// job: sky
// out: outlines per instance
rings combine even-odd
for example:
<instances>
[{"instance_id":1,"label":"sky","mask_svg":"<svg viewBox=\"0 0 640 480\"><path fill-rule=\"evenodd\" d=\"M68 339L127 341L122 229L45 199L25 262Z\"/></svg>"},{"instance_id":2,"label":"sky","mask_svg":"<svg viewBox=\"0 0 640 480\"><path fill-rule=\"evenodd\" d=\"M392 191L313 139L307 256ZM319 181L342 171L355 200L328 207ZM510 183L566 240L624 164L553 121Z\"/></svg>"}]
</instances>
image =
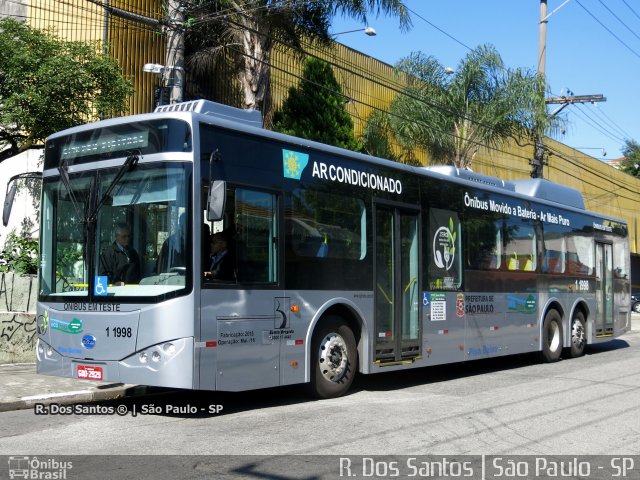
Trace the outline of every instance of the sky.
<instances>
[{"instance_id":1,"label":"sky","mask_svg":"<svg viewBox=\"0 0 640 480\"><path fill-rule=\"evenodd\" d=\"M640 140L640 0L547 0L548 21L547 26L546 75L552 96L602 94L607 102L569 105L562 110L567 119L566 132L553 138L563 143L605 161L621 157L625 139ZM410 9L413 25L408 32L400 32L398 18L372 15L368 17L368 25L376 30L377 36L367 36L363 32L339 33L365 27L354 19L335 17L330 31L337 34L336 41L391 65L413 52L419 51L435 57L441 64L455 69L471 48L488 43L497 48L507 68L528 68L536 71L538 67L540 0L404 0L405 5ZM550 104L550 111L558 107Z\"/></svg>"}]
</instances>

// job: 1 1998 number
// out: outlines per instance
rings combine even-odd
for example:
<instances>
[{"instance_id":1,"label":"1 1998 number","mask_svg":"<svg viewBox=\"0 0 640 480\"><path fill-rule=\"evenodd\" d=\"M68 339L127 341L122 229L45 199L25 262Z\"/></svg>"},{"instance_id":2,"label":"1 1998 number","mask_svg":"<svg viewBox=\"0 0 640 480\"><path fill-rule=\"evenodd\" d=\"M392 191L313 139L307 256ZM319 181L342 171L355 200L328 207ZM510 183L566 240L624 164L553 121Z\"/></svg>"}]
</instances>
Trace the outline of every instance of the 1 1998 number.
<instances>
[{"instance_id":1,"label":"1 1998 number","mask_svg":"<svg viewBox=\"0 0 640 480\"><path fill-rule=\"evenodd\" d=\"M110 336L118 338L128 338L132 337L132 327L110 327L112 328L107 327L106 330L107 337L111 337Z\"/></svg>"}]
</instances>

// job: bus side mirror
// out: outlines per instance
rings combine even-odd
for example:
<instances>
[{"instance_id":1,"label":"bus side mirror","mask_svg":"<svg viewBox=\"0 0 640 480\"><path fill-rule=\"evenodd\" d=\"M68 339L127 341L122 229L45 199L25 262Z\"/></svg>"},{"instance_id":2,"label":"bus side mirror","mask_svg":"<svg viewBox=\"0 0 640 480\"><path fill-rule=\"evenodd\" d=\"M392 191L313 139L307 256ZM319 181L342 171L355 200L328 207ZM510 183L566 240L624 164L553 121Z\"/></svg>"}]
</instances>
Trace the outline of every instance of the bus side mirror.
<instances>
[{"instance_id":1,"label":"bus side mirror","mask_svg":"<svg viewBox=\"0 0 640 480\"><path fill-rule=\"evenodd\" d=\"M3 214L3 225L6 227L8 224L17 187L15 182L12 182L10 188L7 184L7 191L4 203Z\"/></svg>"},{"instance_id":2,"label":"bus side mirror","mask_svg":"<svg viewBox=\"0 0 640 480\"><path fill-rule=\"evenodd\" d=\"M42 172L27 172L15 175L8 180L7 187L7 191L4 203L3 214L3 225L6 227L8 224L14 200L15 195L17 190L17 179L35 179L42 180Z\"/></svg>"},{"instance_id":3,"label":"bus side mirror","mask_svg":"<svg viewBox=\"0 0 640 480\"><path fill-rule=\"evenodd\" d=\"M224 213L226 198L226 182L217 180L210 182L207 205L207 219L210 221L218 221L222 219Z\"/></svg>"}]
</instances>

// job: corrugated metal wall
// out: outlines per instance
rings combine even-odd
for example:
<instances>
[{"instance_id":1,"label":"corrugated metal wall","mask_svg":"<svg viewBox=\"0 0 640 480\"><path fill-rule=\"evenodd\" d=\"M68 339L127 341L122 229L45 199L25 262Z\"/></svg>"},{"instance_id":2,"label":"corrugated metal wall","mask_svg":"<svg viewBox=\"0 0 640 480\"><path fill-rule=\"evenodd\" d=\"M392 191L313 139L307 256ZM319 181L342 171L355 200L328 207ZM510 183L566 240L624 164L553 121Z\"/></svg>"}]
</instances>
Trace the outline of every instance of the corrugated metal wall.
<instances>
[{"instance_id":1,"label":"corrugated metal wall","mask_svg":"<svg viewBox=\"0 0 640 480\"><path fill-rule=\"evenodd\" d=\"M143 113L153 111L154 89L160 85L160 78L154 74L143 72L144 63L150 63L165 64L165 43L164 36L155 28L136 21L121 18L116 15L108 15L108 41L110 54L118 61L125 74L133 83L135 93L130 101L130 113ZM111 0L110 4L115 7L147 17L158 19L162 16L161 2L157 0Z\"/></svg>"},{"instance_id":2,"label":"corrugated metal wall","mask_svg":"<svg viewBox=\"0 0 640 480\"><path fill-rule=\"evenodd\" d=\"M136 93L129 99L129 113L144 113L152 110L154 89L159 83L158 76L141 71L145 63L164 63L164 37L154 28L133 20L123 19L108 13L105 9L86 0L29 0L28 21L34 28L49 29L60 37L70 41L88 41L100 42L109 49L109 53L119 64L125 76L132 81ZM104 0L105 4L152 18L161 18L161 1L155 0Z\"/></svg>"},{"instance_id":3,"label":"corrugated metal wall","mask_svg":"<svg viewBox=\"0 0 640 480\"><path fill-rule=\"evenodd\" d=\"M100 7L85 0L29 0L28 5L28 21L32 27L40 29L48 29L61 38L71 41L102 41L104 29L103 16Z\"/></svg>"}]
</instances>

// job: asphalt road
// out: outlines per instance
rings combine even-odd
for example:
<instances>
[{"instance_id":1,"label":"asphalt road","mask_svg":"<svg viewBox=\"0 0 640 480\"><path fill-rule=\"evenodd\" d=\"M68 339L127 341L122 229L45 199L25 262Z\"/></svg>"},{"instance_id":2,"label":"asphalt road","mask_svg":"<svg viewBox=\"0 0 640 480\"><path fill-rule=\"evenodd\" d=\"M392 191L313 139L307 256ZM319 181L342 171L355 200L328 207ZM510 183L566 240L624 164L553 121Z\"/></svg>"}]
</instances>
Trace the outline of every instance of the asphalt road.
<instances>
[{"instance_id":1,"label":"asphalt road","mask_svg":"<svg viewBox=\"0 0 640 480\"><path fill-rule=\"evenodd\" d=\"M463 455L467 454L510 455L524 454L539 455L636 455L640 454L640 332L633 332L603 345L591 347L585 357L541 365L533 354L358 378L351 393L343 398L321 401L309 400L298 386L239 393L173 391L122 401L39 411L35 409L0 413L0 455L102 455L106 454L175 455L386 455Z\"/></svg>"}]
</instances>

